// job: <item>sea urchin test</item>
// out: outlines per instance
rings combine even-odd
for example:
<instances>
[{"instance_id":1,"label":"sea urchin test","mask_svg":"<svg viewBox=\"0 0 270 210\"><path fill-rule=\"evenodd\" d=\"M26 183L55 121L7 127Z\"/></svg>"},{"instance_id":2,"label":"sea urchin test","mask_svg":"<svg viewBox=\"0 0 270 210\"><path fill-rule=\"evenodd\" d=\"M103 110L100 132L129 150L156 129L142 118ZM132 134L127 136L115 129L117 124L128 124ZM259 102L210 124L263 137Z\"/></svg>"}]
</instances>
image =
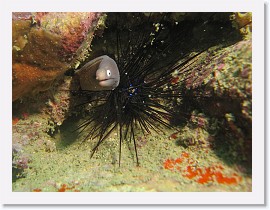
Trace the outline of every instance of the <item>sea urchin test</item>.
<instances>
[{"instance_id":1,"label":"sea urchin test","mask_svg":"<svg viewBox=\"0 0 270 210\"><path fill-rule=\"evenodd\" d=\"M118 85L120 81L120 76L118 68L116 63L113 59L106 55L103 55L92 60L87 63L80 69L76 72L76 74L79 78L80 84L82 90L96 91L107 90L111 90L115 89Z\"/></svg>"}]
</instances>

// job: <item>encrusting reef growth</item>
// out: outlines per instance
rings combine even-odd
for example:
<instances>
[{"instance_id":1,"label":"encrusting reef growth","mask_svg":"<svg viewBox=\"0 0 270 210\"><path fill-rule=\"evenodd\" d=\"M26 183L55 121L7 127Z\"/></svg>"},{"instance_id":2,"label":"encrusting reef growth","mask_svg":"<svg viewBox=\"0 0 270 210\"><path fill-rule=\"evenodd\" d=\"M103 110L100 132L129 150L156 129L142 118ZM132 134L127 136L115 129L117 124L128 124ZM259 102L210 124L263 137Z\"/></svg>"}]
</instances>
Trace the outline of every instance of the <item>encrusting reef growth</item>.
<instances>
[{"instance_id":1,"label":"encrusting reef growth","mask_svg":"<svg viewBox=\"0 0 270 210\"><path fill-rule=\"evenodd\" d=\"M252 100L251 65L252 40L250 34L252 29L251 14L228 13L33 13L13 13L13 187L14 191L175 191L251 191ZM94 59L106 55L114 60L119 70L120 81L117 87L98 91L86 90L81 85L76 72ZM106 81L112 72L99 62L90 65L93 72L105 68ZM246 28L244 34L242 28Z\"/></svg>"}]
</instances>

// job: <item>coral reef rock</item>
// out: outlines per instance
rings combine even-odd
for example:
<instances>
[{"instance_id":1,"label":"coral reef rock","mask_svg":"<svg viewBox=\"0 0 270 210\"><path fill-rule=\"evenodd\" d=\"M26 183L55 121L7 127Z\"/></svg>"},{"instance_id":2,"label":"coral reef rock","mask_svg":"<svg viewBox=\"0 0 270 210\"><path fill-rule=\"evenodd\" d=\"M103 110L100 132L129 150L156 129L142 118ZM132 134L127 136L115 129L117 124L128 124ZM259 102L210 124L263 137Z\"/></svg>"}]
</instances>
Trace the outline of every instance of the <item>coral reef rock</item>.
<instances>
[{"instance_id":1,"label":"coral reef rock","mask_svg":"<svg viewBox=\"0 0 270 210\"><path fill-rule=\"evenodd\" d=\"M12 79L13 101L29 93L34 93L47 90L54 81L62 75L68 69L75 64L78 60L82 60L87 56L93 36L94 31L97 27L99 20L102 15L101 13L28 13L13 13L12 20Z\"/></svg>"},{"instance_id":2,"label":"coral reef rock","mask_svg":"<svg viewBox=\"0 0 270 210\"><path fill-rule=\"evenodd\" d=\"M189 107L200 110L207 116L217 118L220 129L215 137L216 139L217 152L221 154L227 144L228 147L225 153L232 160L251 166L252 122L252 40L248 39L236 43L230 46L219 49L211 49L201 54L199 58L188 68L192 69L183 78L182 84L185 86L184 103Z\"/></svg>"}]
</instances>

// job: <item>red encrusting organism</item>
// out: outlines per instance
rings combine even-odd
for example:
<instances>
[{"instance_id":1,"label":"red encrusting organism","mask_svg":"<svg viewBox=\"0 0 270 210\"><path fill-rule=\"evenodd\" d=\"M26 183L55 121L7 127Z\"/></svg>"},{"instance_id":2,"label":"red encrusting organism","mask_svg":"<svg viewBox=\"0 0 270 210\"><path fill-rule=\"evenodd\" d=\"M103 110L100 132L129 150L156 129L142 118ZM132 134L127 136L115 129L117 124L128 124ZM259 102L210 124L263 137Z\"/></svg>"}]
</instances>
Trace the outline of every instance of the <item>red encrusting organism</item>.
<instances>
[{"instance_id":1,"label":"red encrusting organism","mask_svg":"<svg viewBox=\"0 0 270 210\"><path fill-rule=\"evenodd\" d=\"M70 187L69 188L67 184L62 184L60 188L59 187L58 192L66 192L67 190L71 191L69 190L73 190L73 192L81 192L79 190L75 189L75 186Z\"/></svg>"},{"instance_id":2,"label":"red encrusting organism","mask_svg":"<svg viewBox=\"0 0 270 210\"><path fill-rule=\"evenodd\" d=\"M220 184L237 184L241 181L241 177L238 174L234 173L230 176L225 176L222 172L225 168L221 165L214 165L207 167L202 167L194 166L195 161L193 159L189 158L189 154L187 152L183 152L179 158L173 159L167 159L163 164L165 169L172 171L180 171L182 176L195 181L200 184L203 184L211 182L216 182ZM188 165L186 167L182 167L181 169L180 165L185 161Z\"/></svg>"},{"instance_id":3,"label":"red encrusting organism","mask_svg":"<svg viewBox=\"0 0 270 210\"><path fill-rule=\"evenodd\" d=\"M171 84L177 84L179 81L180 80L179 77L175 77L171 79Z\"/></svg>"},{"instance_id":4,"label":"red encrusting organism","mask_svg":"<svg viewBox=\"0 0 270 210\"><path fill-rule=\"evenodd\" d=\"M172 139L176 139L177 138L177 134L179 133L174 133L170 135L171 140Z\"/></svg>"},{"instance_id":5,"label":"red encrusting organism","mask_svg":"<svg viewBox=\"0 0 270 210\"><path fill-rule=\"evenodd\" d=\"M38 188L34 189L33 188L33 192L42 192L42 190Z\"/></svg>"},{"instance_id":6,"label":"red encrusting organism","mask_svg":"<svg viewBox=\"0 0 270 210\"><path fill-rule=\"evenodd\" d=\"M18 123L19 119L19 118L16 117L12 119L12 125L14 125Z\"/></svg>"}]
</instances>

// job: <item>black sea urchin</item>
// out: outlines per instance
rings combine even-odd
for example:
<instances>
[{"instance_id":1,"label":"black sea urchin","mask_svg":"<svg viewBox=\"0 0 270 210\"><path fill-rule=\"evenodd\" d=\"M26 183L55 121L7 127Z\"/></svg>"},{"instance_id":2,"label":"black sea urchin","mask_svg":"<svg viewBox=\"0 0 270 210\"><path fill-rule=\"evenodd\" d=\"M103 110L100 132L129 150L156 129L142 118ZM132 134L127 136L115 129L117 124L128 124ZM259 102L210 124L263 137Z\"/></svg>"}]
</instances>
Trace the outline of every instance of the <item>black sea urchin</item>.
<instances>
[{"instance_id":1,"label":"black sea urchin","mask_svg":"<svg viewBox=\"0 0 270 210\"><path fill-rule=\"evenodd\" d=\"M134 131L139 128L143 133L148 133L161 130L163 126L171 128L170 120L175 114L173 108L168 105L174 99L181 97L179 84L172 82L172 73L180 68L183 73L187 68L186 64L197 55L187 57L190 52L196 50L196 43L189 44L194 32L192 28L187 23L183 24L179 23L172 18L172 14L165 14L156 13L152 14L136 13L110 13L108 19L108 29L104 31L104 45L105 53L115 60L118 66L120 74L120 83L114 90L97 92L83 91L84 95L89 96L85 104L91 103L91 107L88 118L77 128L82 132L87 130L88 134L85 139L90 138L98 138L97 144L93 149L91 156L92 157L102 142L117 128L119 135L119 166L121 159L121 148L123 141L128 141L133 142L135 150L137 165L139 165L138 155ZM178 62L180 58L183 62ZM128 23L130 20L132 24Z\"/></svg>"}]
</instances>

